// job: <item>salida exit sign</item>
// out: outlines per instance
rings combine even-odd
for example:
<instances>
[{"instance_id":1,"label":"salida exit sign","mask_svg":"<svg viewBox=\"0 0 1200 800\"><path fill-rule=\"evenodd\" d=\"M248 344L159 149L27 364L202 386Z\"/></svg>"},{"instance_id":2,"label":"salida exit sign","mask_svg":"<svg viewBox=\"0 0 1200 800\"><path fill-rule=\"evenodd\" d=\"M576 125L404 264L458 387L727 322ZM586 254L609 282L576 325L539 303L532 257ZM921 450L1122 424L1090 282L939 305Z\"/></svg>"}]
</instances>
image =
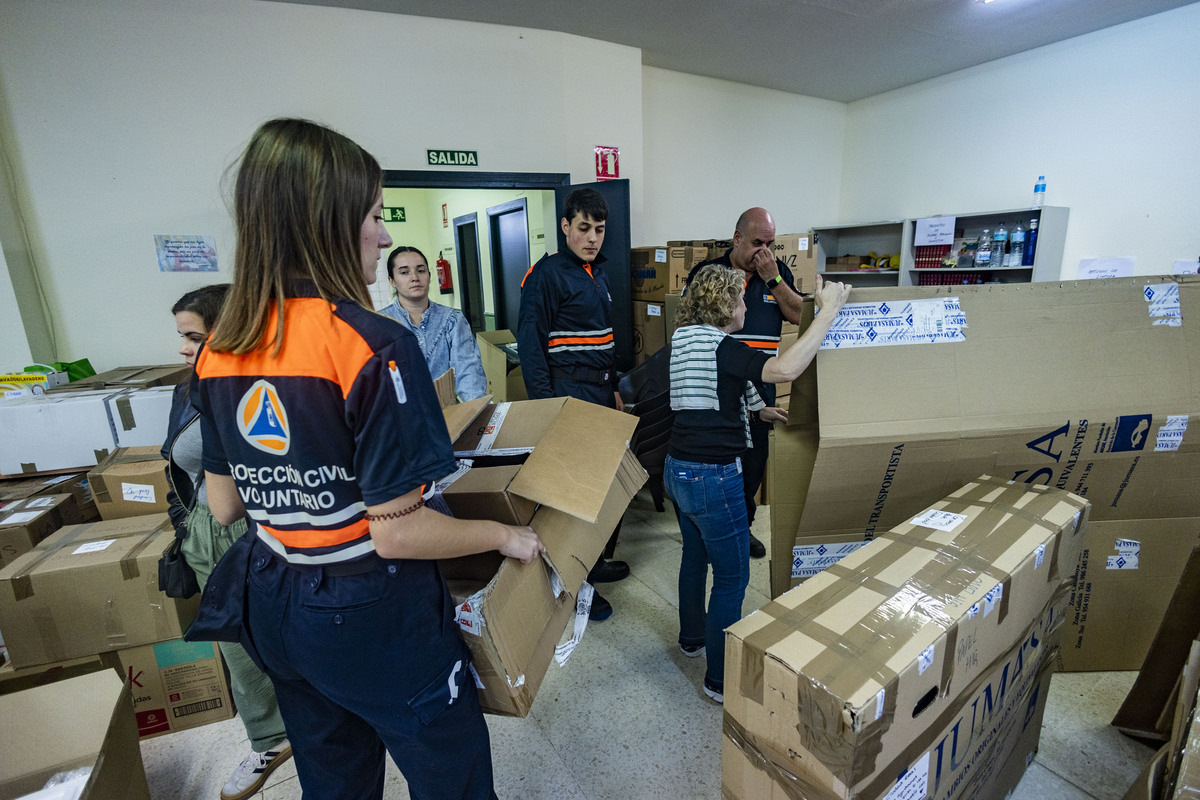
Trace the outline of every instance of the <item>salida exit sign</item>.
<instances>
[{"instance_id":1,"label":"salida exit sign","mask_svg":"<svg viewBox=\"0 0 1200 800\"><path fill-rule=\"evenodd\" d=\"M428 164L432 166L478 166L477 151L445 150L427 150L427 156Z\"/></svg>"}]
</instances>

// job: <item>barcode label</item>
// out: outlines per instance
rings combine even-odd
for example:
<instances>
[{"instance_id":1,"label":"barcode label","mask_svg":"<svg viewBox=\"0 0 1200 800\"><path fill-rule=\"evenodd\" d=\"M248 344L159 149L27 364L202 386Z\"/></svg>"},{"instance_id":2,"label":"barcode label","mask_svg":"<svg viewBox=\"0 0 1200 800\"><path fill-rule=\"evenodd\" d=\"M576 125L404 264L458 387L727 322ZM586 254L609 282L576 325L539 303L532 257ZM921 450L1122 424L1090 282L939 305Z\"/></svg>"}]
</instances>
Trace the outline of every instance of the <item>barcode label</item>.
<instances>
[{"instance_id":1,"label":"barcode label","mask_svg":"<svg viewBox=\"0 0 1200 800\"><path fill-rule=\"evenodd\" d=\"M223 702L220 697L176 707L172 710L175 718L179 718L223 707Z\"/></svg>"}]
</instances>

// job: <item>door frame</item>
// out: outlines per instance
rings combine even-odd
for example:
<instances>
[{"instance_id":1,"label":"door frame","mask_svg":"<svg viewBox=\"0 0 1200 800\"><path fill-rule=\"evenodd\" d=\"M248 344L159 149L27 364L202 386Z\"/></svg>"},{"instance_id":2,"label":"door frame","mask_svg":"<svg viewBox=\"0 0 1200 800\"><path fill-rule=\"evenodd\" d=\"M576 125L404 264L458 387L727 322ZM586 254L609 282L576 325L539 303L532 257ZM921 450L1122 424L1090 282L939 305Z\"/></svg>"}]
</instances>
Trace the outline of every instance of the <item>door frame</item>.
<instances>
[{"instance_id":1,"label":"door frame","mask_svg":"<svg viewBox=\"0 0 1200 800\"><path fill-rule=\"evenodd\" d=\"M466 189L545 189L552 190L556 187L570 185L570 173L469 172L444 170L383 170L383 188L443 188Z\"/></svg>"},{"instance_id":2,"label":"door frame","mask_svg":"<svg viewBox=\"0 0 1200 800\"><path fill-rule=\"evenodd\" d=\"M523 278L530 264L528 210L528 197L520 198L487 208L489 248L492 262L491 267L494 278L493 283L493 300L496 311L496 328L514 330L518 315L513 314L513 318L509 319L510 306L519 307L520 284L512 297L513 290L510 286L510 279L517 276L505 274L503 264L497 264L499 237L499 218L503 215L519 211L525 216L525 264L519 275Z\"/></svg>"},{"instance_id":3,"label":"door frame","mask_svg":"<svg viewBox=\"0 0 1200 800\"><path fill-rule=\"evenodd\" d=\"M472 212L452 218L451 223L456 251L455 255L458 266L458 280L463 293L461 304L463 313L472 329L473 334L486 329L486 312L483 306L482 291L480 285L481 275L475 275L473 281L468 272L468 267L462 254L462 245L466 227L470 225L474 240L475 262L473 266L480 274L482 267L479 257L478 212ZM478 289L480 308L475 310L471 292L472 285ZM477 331L471 314L478 311L479 327Z\"/></svg>"}]
</instances>

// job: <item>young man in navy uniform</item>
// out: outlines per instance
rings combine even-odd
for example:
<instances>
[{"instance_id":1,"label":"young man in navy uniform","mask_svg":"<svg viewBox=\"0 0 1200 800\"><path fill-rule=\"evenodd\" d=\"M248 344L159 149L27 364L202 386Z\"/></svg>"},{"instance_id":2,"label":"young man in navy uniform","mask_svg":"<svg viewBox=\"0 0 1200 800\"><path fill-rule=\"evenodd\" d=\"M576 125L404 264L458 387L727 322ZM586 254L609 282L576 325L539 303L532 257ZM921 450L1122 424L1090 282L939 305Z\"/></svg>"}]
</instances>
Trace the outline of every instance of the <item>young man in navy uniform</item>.
<instances>
[{"instance_id":1,"label":"young man in navy uniform","mask_svg":"<svg viewBox=\"0 0 1200 800\"><path fill-rule=\"evenodd\" d=\"M767 210L756 207L743 212L736 224L731 247L721 256L705 261L693 268L688 277L689 283L701 267L714 263L741 270L746 278L745 300L746 310L744 326L733 337L772 356L778 355L783 320L799 324L803 299L795 288L793 275L785 264L773 256L772 247L775 237L775 222ZM743 474L748 520L753 524L756 507L755 501L766 469L771 424L752 416L750 423L753 446L742 456ZM767 406L775 406L776 385L755 382L755 386ZM765 557L765 545L751 534L750 539L750 555L754 558Z\"/></svg>"},{"instance_id":2,"label":"young man in navy uniform","mask_svg":"<svg viewBox=\"0 0 1200 800\"><path fill-rule=\"evenodd\" d=\"M546 255L530 268L522 282L518 329L518 352L529 399L567 396L622 410L615 369L611 303L608 279L602 267L606 259L600 254L609 209L603 196L592 188L577 189L567 196L560 223L568 250ZM620 528L619 522L603 553L589 575L590 583L619 581L629 575L628 564L611 559ZM612 606L597 592L592 600L591 619L599 621L612 615Z\"/></svg>"}]
</instances>

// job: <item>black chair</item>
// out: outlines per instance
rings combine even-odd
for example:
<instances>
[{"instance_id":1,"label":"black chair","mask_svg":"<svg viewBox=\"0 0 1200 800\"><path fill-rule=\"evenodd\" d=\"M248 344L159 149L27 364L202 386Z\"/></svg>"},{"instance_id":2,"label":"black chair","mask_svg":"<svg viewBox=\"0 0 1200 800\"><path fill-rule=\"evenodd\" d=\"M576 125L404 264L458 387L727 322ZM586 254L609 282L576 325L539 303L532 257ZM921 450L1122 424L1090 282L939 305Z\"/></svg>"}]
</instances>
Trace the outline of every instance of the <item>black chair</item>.
<instances>
[{"instance_id":1,"label":"black chair","mask_svg":"<svg viewBox=\"0 0 1200 800\"><path fill-rule=\"evenodd\" d=\"M664 501L663 476L665 461L674 415L670 407L669 386L669 345L661 349L621 378L618 385L626 411L638 416L638 423L630 442L630 448L649 475L648 484L656 510L660 512L665 510Z\"/></svg>"}]
</instances>

